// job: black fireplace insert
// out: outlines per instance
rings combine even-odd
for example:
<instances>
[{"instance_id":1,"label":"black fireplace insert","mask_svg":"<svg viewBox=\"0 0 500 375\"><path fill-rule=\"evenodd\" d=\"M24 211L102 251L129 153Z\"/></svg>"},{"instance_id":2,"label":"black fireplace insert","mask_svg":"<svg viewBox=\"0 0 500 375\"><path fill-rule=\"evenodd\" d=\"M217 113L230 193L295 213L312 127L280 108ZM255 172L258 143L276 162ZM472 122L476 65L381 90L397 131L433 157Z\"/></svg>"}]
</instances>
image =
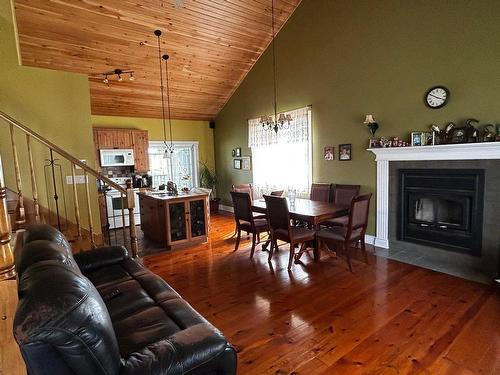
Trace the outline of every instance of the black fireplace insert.
<instances>
[{"instance_id":1,"label":"black fireplace insert","mask_svg":"<svg viewBox=\"0 0 500 375\"><path fill-rule=\"evenodd\" d=\"M484 188L484 169L399 169L399 180L400 184L399 193L398 240L412 242L477 256L481 256Z\"/></svg>"}]
</instances>

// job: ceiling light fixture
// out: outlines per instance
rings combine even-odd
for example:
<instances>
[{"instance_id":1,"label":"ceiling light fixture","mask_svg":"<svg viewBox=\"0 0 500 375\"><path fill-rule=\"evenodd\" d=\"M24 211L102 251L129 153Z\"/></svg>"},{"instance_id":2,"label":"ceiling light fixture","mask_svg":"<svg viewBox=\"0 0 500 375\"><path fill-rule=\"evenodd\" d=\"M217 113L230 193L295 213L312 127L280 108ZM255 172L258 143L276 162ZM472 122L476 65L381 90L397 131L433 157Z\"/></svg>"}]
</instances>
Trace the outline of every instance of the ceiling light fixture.
<instances>
[{"instance_id":1,"label":"ceiling light fixture","mask_svg":"<svg viewBox=\"0 0 500 375\"><path fill-rule=\"evenodd\" d=\"M293 120L290 114L280 113L278 117L277 108L277 73L276 75L277 68L276 64L275 43L275 37L276 39L275 30L274 5L274 0L271 0L271 12L272 20L271 24L272 28L272 40L271 44L272 48L273 80L273 100L274 118L270 116L262 116L260 121L264 129L269 130L274 130L276 134L281 129L287 129L291 121Z\"/></svg>"},{"instance_id":2,"label":"ceiling light fixture","mask_svg":"<svg viewBox=\"0 0 500 375\"><path fill-rule=\"evenodd\" d=\"M131 70L113 69L115 70L101 73L97 76L96 76L92 78L102 79L102 82L108 86L110 85L110 81L113 80L113 77L116 76L116 81L121 82L123 82L123 74L129 74L129 79L130 81L134 81L135 77L134 76L135 71Z\"/></svg>"},{"instance_id":3,"label":"ceiling light fixture","mask_svg":"<svg viewBox=\"0 0 500 375\"><path fill-rule=\"evenodd\" d=\"M161 44L160 37L163 33L159 30L155 30L153 34L157 36L158 48L159 69L160 77L160 84L161 96L162 114L163 136L163 140L165 147L164 158L170 158L174 151L172 135L171 111L170 104L169 86L168 67L168 62L169 56L165 54L162 57L161 50ZM164 92L163 76L162 69L162 60L165 60L166 69L167 94L168 116L169 123L170 143L168 143L167 138L165 107Z\"/></svg>"}]
</instances>

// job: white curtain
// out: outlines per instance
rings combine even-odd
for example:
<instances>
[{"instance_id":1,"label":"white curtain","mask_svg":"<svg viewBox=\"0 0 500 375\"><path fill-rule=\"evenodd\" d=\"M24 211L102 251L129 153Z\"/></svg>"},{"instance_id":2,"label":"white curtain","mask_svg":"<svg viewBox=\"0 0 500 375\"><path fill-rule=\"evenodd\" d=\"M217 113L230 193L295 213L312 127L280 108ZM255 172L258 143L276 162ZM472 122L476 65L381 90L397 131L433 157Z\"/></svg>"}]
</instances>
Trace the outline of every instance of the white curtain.
<instances>
[{"instance_id":1,"label":"white curtain","mask_svg":"<svg viewBox=\"0 0 500 375\"><path fill-rule=\"evenodd\" d=\"M292 120L287 129L280 129L277 134L274 130L267 130L263 128L260 119L252 119L248 120L249 132L249 146L252 150L253 163L253 182L254 190L257 195L268 194L274 190L296 190L298 196L308 196L312 177L311 148L311 110L309 106L285 113L291 115Z\"/></svg>"}]
</instances>

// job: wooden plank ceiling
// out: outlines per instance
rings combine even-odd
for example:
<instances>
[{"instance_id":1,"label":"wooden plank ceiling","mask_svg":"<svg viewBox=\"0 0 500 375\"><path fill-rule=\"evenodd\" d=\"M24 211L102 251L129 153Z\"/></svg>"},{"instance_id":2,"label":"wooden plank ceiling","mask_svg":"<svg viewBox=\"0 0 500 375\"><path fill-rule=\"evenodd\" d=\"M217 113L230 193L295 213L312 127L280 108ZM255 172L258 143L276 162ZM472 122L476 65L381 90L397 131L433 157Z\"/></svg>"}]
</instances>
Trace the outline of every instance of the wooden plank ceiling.
<instances>
[{"instance_id":1,"label":"wooden plank ceiling","mask_svg":"<svg viewBox=\"0 0 500 375\"><path fill-rule=\"evenodd\" d=\"M108 115L161 118L159 67L156 36L152 33L156 29L162 30L162 50L171 56L169 62L172 111L172 117L179 119L213 119L222 108L271 41L271 0L154 0L148 1L124 0L15 0L15 5L22 61L23 65L81 73L89 76L92 113L98 115ZM278 31L302 0L275 0L276 27ZM135 81L116 82L111 77L109 87L103 83L100 74L117 68L135 70Z\"/></svg>"}]
</instances>

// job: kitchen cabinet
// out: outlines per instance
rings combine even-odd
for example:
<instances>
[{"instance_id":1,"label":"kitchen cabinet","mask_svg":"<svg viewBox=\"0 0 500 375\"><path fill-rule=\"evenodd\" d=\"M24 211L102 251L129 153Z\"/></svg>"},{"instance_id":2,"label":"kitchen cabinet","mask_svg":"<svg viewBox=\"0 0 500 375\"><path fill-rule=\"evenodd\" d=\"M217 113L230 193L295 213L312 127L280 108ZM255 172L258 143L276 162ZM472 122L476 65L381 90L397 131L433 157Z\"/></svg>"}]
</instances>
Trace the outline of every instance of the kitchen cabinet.
<instances>
[{"instance_id":1,"label":"kitchen cabinet","mask_svg":"<svg viewBox=\"0 0 500 375\"><path fill-rule=\"evenodd\" d=\"M208 197L207 193L192 193L175 196L169 196L156 192L144 192L139 194L139 198L141 211L141 227L145 237L157 242L168 249L173 249L186 246L197 243L206 241L208 237L209 220Z\"/></svg>"},{"instance_id":2,"label":"kitchen cabinet","mask_svg":"<svg viewBox=\"0 0 500 375\"><path fill-rule=\"evenodd\" d=\"M133 130L131 133L134 152L135 166L135 172L145 172L149 171L149 165L148 146L149 148L148 132L141 130Z\"/></svg>"},{"instance_id":3,"label":"kitchen cabinet","mask_svg":"<svg viewBox=\"0 0 500 375\"><path fill-rule=\"evenodd\" d=\"M93 130L93 138L96 151L97 165L100 165L99 150L102 149L134 149L134 171L140 173L149 171L148 146L149 140L147 131L135 129L119 129L101 128L95 127Z\"/></svg>"}]
</instances>

